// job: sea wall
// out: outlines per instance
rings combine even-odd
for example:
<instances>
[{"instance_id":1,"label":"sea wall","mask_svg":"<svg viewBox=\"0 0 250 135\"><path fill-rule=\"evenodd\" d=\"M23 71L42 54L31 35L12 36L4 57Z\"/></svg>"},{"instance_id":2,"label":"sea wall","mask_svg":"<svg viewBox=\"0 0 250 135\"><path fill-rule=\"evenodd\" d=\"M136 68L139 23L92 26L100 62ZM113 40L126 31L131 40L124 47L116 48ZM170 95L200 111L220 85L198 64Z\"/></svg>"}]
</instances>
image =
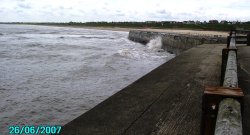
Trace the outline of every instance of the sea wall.
<instances>
[{"instance_id":1,"label":"sea wall","mask_svg":"<svg viewBox=\"0 0 250 135\"><path fill-rule=\"evenodd\" d=\"M224 37L217 35L194 35L188 34L172 33L168 33L152 32L136 30L133 30L129 32L129 37L128 37L130 40L144 44L146 44L151 40L157 37L161 37L162 39L162 47L163 49L169 51L167 52L173 53L178 55L182 52L195 46L203 44L226 44L227 40L226 37Z\"/></svg>"}]
</instances>

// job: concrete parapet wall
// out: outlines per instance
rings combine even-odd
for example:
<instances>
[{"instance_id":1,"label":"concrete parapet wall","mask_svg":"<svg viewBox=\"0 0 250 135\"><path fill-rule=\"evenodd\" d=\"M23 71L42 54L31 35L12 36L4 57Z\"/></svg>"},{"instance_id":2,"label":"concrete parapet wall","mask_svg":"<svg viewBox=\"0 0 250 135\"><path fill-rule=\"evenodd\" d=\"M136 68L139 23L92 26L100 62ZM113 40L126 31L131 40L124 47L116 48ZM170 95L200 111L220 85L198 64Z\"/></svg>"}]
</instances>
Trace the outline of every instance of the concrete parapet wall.
<instances>
[{"instance_id":1,"label":"concrete parapet wall","mask_svg":"<svg viewBox=\"0 0 250 135\"><path fill-rule=\"evenodd\" d=\"M155 38L158 37L162 37L162 41L163 49L168 51L169 52L174 53L178 55L182 52L195 46L203 44L226 44L227 40L226 37L222 37L217 35L212 36L204 35L193 35L187 34L169 33L151 32L135 30L133 30L129 32L129 37L128 37L130 40L144 44L147 44L150 40Z\"/></svg>"}]
</instances>

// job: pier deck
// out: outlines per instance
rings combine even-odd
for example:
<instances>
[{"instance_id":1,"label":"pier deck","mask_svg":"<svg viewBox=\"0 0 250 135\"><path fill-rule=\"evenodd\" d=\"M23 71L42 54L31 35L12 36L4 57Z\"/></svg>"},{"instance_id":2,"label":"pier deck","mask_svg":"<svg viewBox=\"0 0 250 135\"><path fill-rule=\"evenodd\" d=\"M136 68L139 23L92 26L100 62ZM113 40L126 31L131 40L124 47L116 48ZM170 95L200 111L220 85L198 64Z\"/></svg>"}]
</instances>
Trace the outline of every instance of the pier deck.
<instances>
[{"instance_id":1,"label":"pier deck","mask_svg":"<svg viewBox=\"0 0 250 135\"><path fill-rule=\"evenodd\" d=\"M116 134L155 134L178 135L198 135L201 133L202 101L204 86L220 86L221 58L221 51L226 45L214 44L208 44L206 45L201 45L190 49L184 52L180 55L157 68L109 98L90 110L64 126L61 134L66 135L92 135L105 134L109 135Z\"/></svg>"},{"instance_id":2,"label":"pier deck","mask_svg":"<svg viewBox=\"0 0 250 135\"><path fill-rule=\"evenodd\" d=\"M250 46L239 46L238 49L238 53L237 51L238 57L238 72L239 86L243 91L245 95L244 98L243 103L244 101L243 110L243 115L242 113L243 119L243 134L246 135L250 134Z\"/></svg>"}]
</instances>

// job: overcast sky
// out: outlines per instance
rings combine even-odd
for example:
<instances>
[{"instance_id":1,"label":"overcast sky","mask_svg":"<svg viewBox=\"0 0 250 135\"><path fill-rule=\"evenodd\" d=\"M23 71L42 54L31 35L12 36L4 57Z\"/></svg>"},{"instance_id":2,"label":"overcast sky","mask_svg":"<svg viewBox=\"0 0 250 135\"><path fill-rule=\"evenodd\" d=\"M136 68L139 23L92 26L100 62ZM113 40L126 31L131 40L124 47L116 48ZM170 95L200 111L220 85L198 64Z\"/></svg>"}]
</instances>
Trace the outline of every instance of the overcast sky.
<instances>
[{"instance_id":1,"label":"overcast sky","mask_svg":"<svg viewBox=\"0 0 250 135\"><path fill-rule=\"evenodd\" d=\"M75 21L79 22L98 21L147 21L151 20L156 21L173 20L178 21L191 20L195 20L206 21L212 19L237 21L235 20L244 21L250 21L250 0L0 0L0 22L64 22Z\"/></svg>"}]
</instances>

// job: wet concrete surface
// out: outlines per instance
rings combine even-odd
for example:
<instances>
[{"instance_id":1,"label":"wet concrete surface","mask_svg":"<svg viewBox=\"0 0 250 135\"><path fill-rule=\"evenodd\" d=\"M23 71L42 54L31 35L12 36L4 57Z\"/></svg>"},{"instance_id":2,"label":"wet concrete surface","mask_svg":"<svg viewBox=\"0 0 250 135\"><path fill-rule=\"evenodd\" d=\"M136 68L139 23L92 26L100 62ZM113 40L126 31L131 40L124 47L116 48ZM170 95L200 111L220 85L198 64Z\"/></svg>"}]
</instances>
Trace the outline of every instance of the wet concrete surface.
<instances>
[{"instance_id":1,"label":"wet concrete surface","mask_svg":"<svg viewBox=\"0 0 250 135\"><path fill-rule=\"evenodd\" d=\"M212 44L209 45L201 45L190 49L184 52L180 55L159 67L120 91L95 107L64 126L61 135L106 134L133 134L156 134L179 135L198 135L201 133L200 129L202 113L202 98L204 86L220 86L221 51L226 45Z\"/></svg>"},{"instance_id":2,"label":"wet concrete surface","mask_svg":"<svg viewBox=\"0 0 250 135\"><path fill-rule=\"evenodd\" d=\"M245 135L249 135L250 131L250 46L240 46L239 45L237 54L238 64L238 76L239 86L243 91L243 92L245 95L243 99L243 103L242 107L243 107L242 111L243 123L243 134Z\"/></svg>"}]
</instances>

